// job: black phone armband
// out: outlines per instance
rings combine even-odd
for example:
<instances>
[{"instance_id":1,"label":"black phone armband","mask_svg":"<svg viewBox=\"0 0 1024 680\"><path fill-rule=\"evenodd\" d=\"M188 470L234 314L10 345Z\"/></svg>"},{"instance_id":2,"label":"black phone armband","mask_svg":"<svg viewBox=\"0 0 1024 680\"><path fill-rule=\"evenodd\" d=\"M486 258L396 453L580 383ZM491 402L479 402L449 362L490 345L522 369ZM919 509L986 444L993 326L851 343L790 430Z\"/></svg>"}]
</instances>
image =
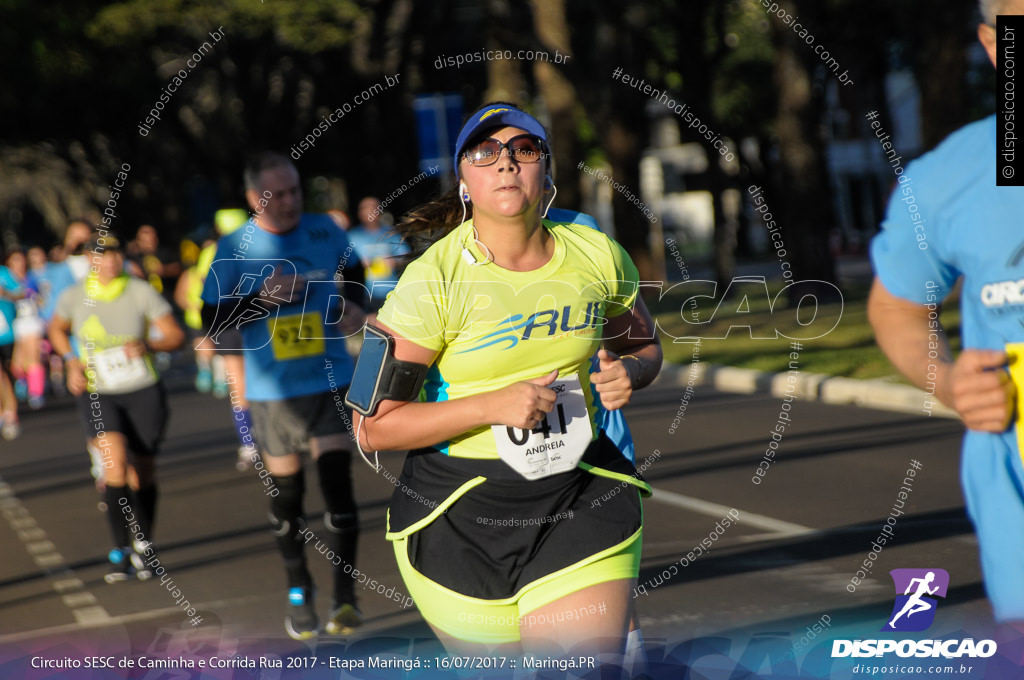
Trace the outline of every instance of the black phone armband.
<instances>
[{"instance_id":1,"label":"black phone armband","mask_svg":"<svg viewBox=\"0 0 1024 680\"><path fill-rule=\"evenodd\" d=\"M367 325L364 332L364 339L349 388L345 398L345 403L360 414L372 417L382 400L412 401L417 399L426 376L428 366L418 363L399 360L394 357L395 338L378 327Z\"/></svg>"}]
</instances>

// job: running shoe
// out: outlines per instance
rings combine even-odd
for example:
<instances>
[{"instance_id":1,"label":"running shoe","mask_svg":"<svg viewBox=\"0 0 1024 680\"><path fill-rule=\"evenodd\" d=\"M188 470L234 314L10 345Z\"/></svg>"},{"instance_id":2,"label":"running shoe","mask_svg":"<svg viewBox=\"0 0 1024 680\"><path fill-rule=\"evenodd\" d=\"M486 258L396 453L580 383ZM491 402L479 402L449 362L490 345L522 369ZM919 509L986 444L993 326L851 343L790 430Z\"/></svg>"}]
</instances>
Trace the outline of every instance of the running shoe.
<instances>
[{"instance_id":1,"label":"running shoe","mask_svg":"<svg viewBox=\"0 0 1024 680\"><path fill-rule=\"evenodd\" d=\"M133 575L133 568L130 557L132 553L131 548L125 548L115 548L110 551L108 555L108 559L111 564L110 569L104 578L108 585L127 580Z\"/></svg>"},{"instance_id":2,"label":"running shoe","mask_svg":"<svg viewBox=\"0 0 1024 680\"><path fill-rule=\"evenodd\" d=\"M140 551L137 549L130 551L129 560L137 578L142 582L151 578L153 573L149 566L146 565L146 559L144 555L144 551ZM148 545L148 542L142 542L144 543Z\"/></svg>"},{"instance_id":3,"label":"running shoe","mask_svg":"<svg viewBox=\"0 0 1024 680\"><path fill-rule=\"evenodd\" d=\"M157 352L154 356L154 361L157 371L162 374L167 372L171 366L172 360L171 354L167 352Z\"/></svg>"},{"instance_id":4,"label":"running shoe","mask_svg":"<svg viewBox=\"0 0 1024 680\"><path fill-rule=\"evenodd\" d=\"M344 604L333 609L327 622L324 629L327 634L334 635L347 635L353 632L359 626L363 624L363 614L352 604Z\"/></svg>"},{"instance_id":5,"label":"running shoe","mask_svg":"<svg viewBox=\"0 0 1024 680\"><path fill-rule=\"evenodd\" d=\"M228 385L224 382L216 381L212 388L212 393L214 397L219 398L226 398L229 393Z\"/></svg>"},{"instance_id":6,"label":"running shoe","mask_svg":"<svg viewBox=\"0 0 1024 680\"><path fill-rule=\"evenodd\" d=\"M195 387L198 392L203 393L208 393L212 390L213 382L212 371L208 368L199 368L195 381Z\"/></svg>"},{"instance_id":7,"label":"running shoe","mask_svg":"<svg viewBox=\"0 0 1024 680\"><path fill-rule=\"evenodd\" d=\"M45 398L42 396L33 396L29 397L28 404L31 410L39 410L45 406Z\"/></svg>"},{"instance_id":8,"label":"running shoe","mask_svg":"<svg viewBox=\"0 0 1024 680\"><path fill-rule=\"evenodd\" d=\"M18 438L21 433L21 427L18 421L5 420L0 428L0 436L9 441Z\"/></svg>"},{"instance_id":9,"label":"running shoe","mask_svg":"<svg viewBox=\"0 0 1024 680\"><path fill-rule=\"evenodd\" d=\"M291 638L297 640L305 640L316 636L318 631L318 621L314 607L315 593L312 588L293 587L289 590L287 614L285 621L286 631Z\"/></svg>"},{"instance_id":10,"label":"running shoe","mask_svg":"<svg viewBox=\"0 0 1024 680\"><path fill-rule=\"evenodd\" d=\"M255 448L247 445L240 445L237 451L236 468L239 472L244 472L253 467L253 463L252 454Z\"/></svg>"}]
</instances>

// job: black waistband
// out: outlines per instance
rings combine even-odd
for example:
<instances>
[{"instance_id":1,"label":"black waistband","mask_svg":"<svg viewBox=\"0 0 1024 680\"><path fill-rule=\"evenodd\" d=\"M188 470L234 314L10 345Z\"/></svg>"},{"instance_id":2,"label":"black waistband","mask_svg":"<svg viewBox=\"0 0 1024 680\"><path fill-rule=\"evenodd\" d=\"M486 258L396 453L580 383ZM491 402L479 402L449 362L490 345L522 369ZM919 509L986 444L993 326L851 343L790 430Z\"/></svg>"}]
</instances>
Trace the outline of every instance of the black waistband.
<instances>
[{"instance_id":1,"label":"black waistband","mask_svg":"<svg viewBox=\"0 0 1024 680\"><path fill-rule=\"evenodd\" d=\"M431 447L409 451L408 457L433 456L430 460L433 466L468 477L483 476L491 480L525 481L525 478L500 459L478 459L448 456ZM589 445L581 460L589 465L610 469L632 475L634 471L633 465L627 460L603 431L599 431L598 438Z\"/></svg>"},{"instance_id":2,"label":"black waistband","mask_svg":"<svg viewBox=\"0 0 1024 680\"><path fill-rule=\"evenodd\" d=\"M471 492L496 494L528 502L533 498L563 493L566 487L591 482L592 473L580 468L534 480L527 480L501 460L487 460L451 457L431 448L410 451L406 459L400 479L396 479L395 488L389 508L389 532L400 532L419 522L448 499L462 486L476 477L485 477L487 482ZM635 467L602 432L588 447L582 459L588 465L628 476L636 474Z\"/></svg>"}]
</instances>

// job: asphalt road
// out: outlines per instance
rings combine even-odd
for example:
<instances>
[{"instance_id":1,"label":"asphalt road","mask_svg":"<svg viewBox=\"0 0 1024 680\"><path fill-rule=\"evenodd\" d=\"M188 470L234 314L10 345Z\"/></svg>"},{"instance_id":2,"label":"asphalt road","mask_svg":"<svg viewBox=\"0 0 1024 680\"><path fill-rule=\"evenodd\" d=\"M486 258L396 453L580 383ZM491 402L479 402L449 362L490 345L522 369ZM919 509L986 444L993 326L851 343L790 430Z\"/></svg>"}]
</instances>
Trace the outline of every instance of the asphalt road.
<instances>
[{"instance_id":1,"label":"asphalt road","mask_svg":"<svg viewBox=\"0 0 1024 680\"><path fill-rule=\"evenodd\" d=\"M875 638L893 606L894 588L887 571L897 568L942 568L950 574L949 592L928 635L992 630L991 613L982 588L977 548L957 481L961 428L956 421L795 400L773 456L756 475L785 402L771 396L726 394L699 387L687 401L681 385L660 384L638 394L627 412L647 479L657 491L645 504L644 555L636 603L654 667L690 668L689 677L732 677L737 663L765 645L791 649L808 673L809 653L824 638ZM361 462L354 468L362 528L358 566L389 593L362 592L360 602L367 624L349 639L295 643L282 630L285 579L266 524L267 501L255 472L236 472L228 401L194 393L183 376L170 382L173 414L160 463L161 492L155 540L172 589L158 580L108 585L103 581L109 540L105 517L99 512L76 415L65 401L23 416L24 434L14 442L0 442L0 678L49 677L200 677L181 670L140 670L64 676L57 671L31 670L31 657L52 658L90 654L158 657L253 655L324 659L344 653L431 657L440 650L414 607L401 607L404 590L389 544L383 539L386 505L393 487ZM894 508L913 460L918 468L887 545L873 557L871 573L850 592L857 571ZM317 670L226 670L201 677L338 677L341 671L322 666ZM328 607L330 565L314 551L309 562L321 589L318 604L322 616ZM786 677L798 667L784 660L773 667L753 659L746 667L767 677ZM322 532L322 501L313 482L306 509L313 532ZM838 667L813 671L809 677L860 677ZM193 626L180 602L185 598L203 620ZM401 456L389 453L381 462L397 471ZM818 639L806 639L817 622ZM710 551L694 551L704 541Z\"/></svg>"}]
</instances>

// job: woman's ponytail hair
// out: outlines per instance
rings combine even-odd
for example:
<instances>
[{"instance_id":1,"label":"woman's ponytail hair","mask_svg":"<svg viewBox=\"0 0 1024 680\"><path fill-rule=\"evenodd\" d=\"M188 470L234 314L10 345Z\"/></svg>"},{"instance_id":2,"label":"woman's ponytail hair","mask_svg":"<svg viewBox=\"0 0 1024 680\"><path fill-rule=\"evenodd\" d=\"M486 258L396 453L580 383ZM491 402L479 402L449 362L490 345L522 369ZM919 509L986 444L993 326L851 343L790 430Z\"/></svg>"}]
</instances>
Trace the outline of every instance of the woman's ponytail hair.
<instances>
[{"instance_id":1,"label":"woman's ponytail hair","mask_svg":"<svg viewBox=\"0 0 1024 680\"><path fill-rule=\"evenodd\" d=\"M408 262L420 256L435 242L447 235L463 222L463 204L457 187L440 196L411 210L403 216L394 229L411 249L406 258ZM472 204L466 204L465 220L472 217Z\"/></svg>"}]
</instances>

